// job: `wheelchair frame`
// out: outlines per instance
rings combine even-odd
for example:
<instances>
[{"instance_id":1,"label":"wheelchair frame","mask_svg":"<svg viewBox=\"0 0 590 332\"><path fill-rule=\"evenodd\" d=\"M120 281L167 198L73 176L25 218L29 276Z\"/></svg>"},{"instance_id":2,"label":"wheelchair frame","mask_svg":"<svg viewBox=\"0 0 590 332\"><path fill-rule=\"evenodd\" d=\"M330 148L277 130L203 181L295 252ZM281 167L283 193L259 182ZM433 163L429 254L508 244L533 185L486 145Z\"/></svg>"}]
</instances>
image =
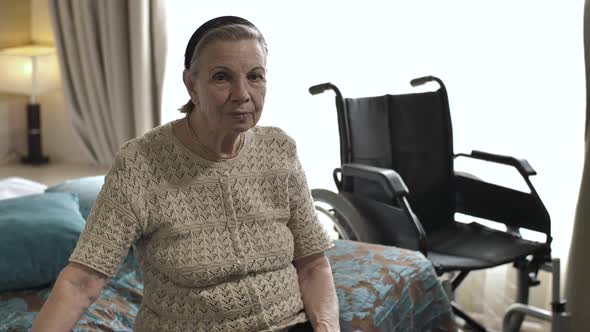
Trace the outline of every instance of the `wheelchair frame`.
<instances>
[{"instance_id":1,"label":"wheelchair frame","mask_svg":"<svg viewBox=\"0 0 590 332\"><path fill-rule=\"evenodd\" d=\"M354 220L363 221L362 216L346 196L340 196L347 191L346 185L352 181L344 181L344 177L359 178L376 182L382 187L390 202L394 202L402 209L405 216L413 226L418 240L417 249L427 257L428 250L426 233L419 220L412 210L408 201L409 191L400 175L395 170L352 163L352 146L350 136L350 126L343 97L339 89L332 82L311 86L308 91L314 96L331 89L336 94L335 98L340 139L340 154L342 166L334 170L332 175L339 192L339 195L323 189L312 189L312 195L315 201L333 204L335 216L331 216L326 209L317 209L330 217L342 236L341 230L347 232L346 236L353 240L364 237L359 235L359 229L354 229ZM565 302L559 296L559 259L554 259L550 262L543 262L543 257L534 257L532 261L524 260L519 266L515 263L519 273L516 300L506 311L503 321L503 331L518 331L526 314L527 315L552 322L552 332L568 332L570 315L565 310ZM525 180L535 200L543 205L528 176L537 175L527 160L473 150L470 154L460 153L454 154L452 158L467 157L507 165L516 168ZM539 283L536 278L539 268L553 273L553 298L550 312L528 305L529 288ZM447 92L442 80L431 75L410 80L411 85L415 87L430 82L439 83L445 107L449 107ZM488 331L485 327L470 317L452 301L453 311L470 326L478 331ZM470 271L462 271L450 281L451 295ZM519 235L518 227L508 227L508 232ZM435 265L435 270L439 276L445 273ZM549 247L552 240L547 234L546 243ZM341 224L339 218L347 220Z\"/></svg>"}]
</instances>

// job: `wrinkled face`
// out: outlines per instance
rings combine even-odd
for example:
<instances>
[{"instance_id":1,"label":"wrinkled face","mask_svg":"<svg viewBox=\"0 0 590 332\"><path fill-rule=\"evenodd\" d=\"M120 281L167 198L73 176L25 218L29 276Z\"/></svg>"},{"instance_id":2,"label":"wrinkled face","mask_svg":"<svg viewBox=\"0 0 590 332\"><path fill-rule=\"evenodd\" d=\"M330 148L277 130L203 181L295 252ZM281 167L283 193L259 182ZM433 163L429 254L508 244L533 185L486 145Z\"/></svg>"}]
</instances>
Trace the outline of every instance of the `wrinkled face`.
<instances>
[{"instance_id":1,"label":"wrinkled face","mask_svg":"<svg viewBox=\"0 0 590 332\"><path fill-rule=\"evenodd\" d=\"M196 74L184 74L184 81L195 107L194 111L202 113L211 128L218 131L229 132L243 132L255 126L260 118L263 108L266 91L266 61L263 49L257 40L228 41L215 41L205 47L196 65Z\"/></svg>"}]
</instances>

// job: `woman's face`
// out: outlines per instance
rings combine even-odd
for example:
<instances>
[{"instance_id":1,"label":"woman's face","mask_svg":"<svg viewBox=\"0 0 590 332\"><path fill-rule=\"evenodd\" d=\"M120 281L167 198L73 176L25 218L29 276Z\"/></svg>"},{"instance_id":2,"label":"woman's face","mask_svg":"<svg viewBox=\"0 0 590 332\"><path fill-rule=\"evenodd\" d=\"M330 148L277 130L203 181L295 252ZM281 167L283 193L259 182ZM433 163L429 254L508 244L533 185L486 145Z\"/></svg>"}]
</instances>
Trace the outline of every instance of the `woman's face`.
<instances>
[{"instance_id":1,"label":"woman's face","mask_svg":"<svg viewBox=\"0 0 590 332\"><path fill-rule=\"evenodd\" d=\"M266 61L263 49L257 40L229 41L215 41L205 47L198 61L195 75L185 75L184 81L195 107L194 111L201 112L206 119L209 126L218 131L233 132L243 132L255 126L260 118L263 108L266 91Z\"/></svg>"}]
</instances>

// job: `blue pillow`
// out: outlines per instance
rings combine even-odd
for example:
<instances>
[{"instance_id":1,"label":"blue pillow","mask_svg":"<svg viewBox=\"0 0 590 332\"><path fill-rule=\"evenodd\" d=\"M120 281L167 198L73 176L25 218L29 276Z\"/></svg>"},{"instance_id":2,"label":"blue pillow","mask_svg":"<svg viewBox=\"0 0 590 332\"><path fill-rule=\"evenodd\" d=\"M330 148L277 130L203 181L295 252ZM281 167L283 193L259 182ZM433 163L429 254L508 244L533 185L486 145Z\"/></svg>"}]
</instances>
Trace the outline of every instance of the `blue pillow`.
<instances>
[{"instance_id":1,"label":"blue pillow","mask_svg":"<svg viewBox=\"0 0 590 332\"><path fill-rule=\"evenodd\" d=\"M91 209L94 204L99 193L104 183L105 176L93 176L91 177L85 177L77 179L68 180L46 189L46 192L73 192L78 194L80 202L80 211L84 219L86 220Z\"/></svg>"},{"instance_id":2,"label":"blue pillow","mask_svg":"<svg viewBox=\"0 0 590 332\"><path fill-rule=\"evenodd\" d=\"M68 263L69 258L85 225L85 221L80 214L77 195L73 193L45 193L37 195L26 196L12 199L0 200L0 292L42 286L54 282L61 271Z\"/></svg>"}]
</instances>

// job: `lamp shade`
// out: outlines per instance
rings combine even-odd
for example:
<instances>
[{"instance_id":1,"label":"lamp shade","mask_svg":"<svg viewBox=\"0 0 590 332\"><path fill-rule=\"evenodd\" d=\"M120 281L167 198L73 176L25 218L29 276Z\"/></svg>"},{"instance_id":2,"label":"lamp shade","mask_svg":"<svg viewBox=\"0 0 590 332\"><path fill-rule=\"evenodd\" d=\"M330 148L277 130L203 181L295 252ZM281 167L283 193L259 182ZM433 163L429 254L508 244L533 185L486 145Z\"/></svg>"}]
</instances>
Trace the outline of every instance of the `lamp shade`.
<instances>
[{"instance_id":1,"label":"lamp shade","mask_svg":"<svg viewBox=\"0 0 590 332\"><path fill-rule=\"evenodd\" d=\"M54 89L59 86L59 68L55 48L46 46L30 45L24 46L0 49L0 92L6 93L23 94L30 95L33 101L36 96Z\"/></svg>"}]
</instances>

